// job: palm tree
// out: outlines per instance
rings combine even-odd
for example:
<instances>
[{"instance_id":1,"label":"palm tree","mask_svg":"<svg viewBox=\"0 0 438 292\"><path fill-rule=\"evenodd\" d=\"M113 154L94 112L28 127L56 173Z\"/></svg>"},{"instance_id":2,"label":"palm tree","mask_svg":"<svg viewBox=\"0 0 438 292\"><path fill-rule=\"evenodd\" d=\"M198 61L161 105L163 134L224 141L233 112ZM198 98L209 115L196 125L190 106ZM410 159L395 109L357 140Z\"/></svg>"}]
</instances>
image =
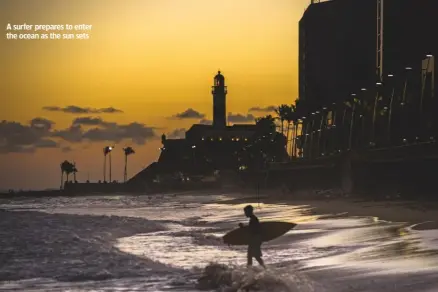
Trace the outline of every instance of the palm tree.
<instances>
[{"instance_id":1,"label":"palm tree","mask_svg":"<svg viewBox=\"0 0 438 292\"><path fill-rule=\"evenodd\" d=\"M285 104L282 104L275 109L275 112L278 116L279 121L280 119L281 125L281 133L284 134L284 121L286 120L286 116L287 116L289 110L289 106Z\"/></svg>"},{"instance_id":2,"label":"palm tree","mask_svg":"<svg viewBox=\"0 0 438 292\"><path fill-rule=\"evenodd\" d=\"M72 163L68 162L67 162L68 164L66 166L66 171L65 169L66 175L66 179L68 183L69 181L69 176L70 174L75 172L75 167Z\"/></svg>"},{"instance_id":3,"label":"palm tree","mask_svg":"<svg viewBox=\"0 0 438 292\"><path fill-rule=\"evenodd\" d=\"M61 189L65 188L64 187L64 173L67 173L67 169L69 168L69 164L71 164L66 160L60 164L61 172ZM67 176L67 180L68 182L68 178Z\"/></svg>"},{"instance_id":4,"label":"palm tree","mask_svg":"<svg viewBox=\"0 0 438 292\"><path fill-rule=\"evenodd\" d=\"M103 148L104 159L104 163L103 170L104 178L103 182L105 183L106 181L106 162L107 158L106 160L107 155L111 152L111 147L107 146Z\"/></svg>"},{"instance_id":5,"label":"palm tree","mask_svg":"<svg viewBox=\"0 0 438 292\"><path fill-rule=\"evenodd\" d=\"M276 131L275 118L270 115L266 115L268 116L261 117L256 119L256 121L257 131L259 135L268 134L273 135Z\"/></svg>"},{"instance_id":6,"label":"palm tree","mask_svg":"<svg viewBox=\"0 0 438 292\"><path fill-rule=\"evenodd\" d=\"M124 182L128 181L127 180L127 170L128 156L135 153L135 152L132 147L127 147L123 148L123 149L125 157L125 161L124 176Z\"/></svg>"},{"instance_id":7,"label":"palm tree","mask_svg":"<svg viewBox=\"0 0 438 292\"><path fill-rule=\"evenodd\" d=\"M74 176L74 182L78 181L76 179L76 174L78 171L77 167L76 169L76 164L75 161L72 165L72 169L73 167L72 171Z\"/></svg>"},{"instance_id":8,"label":"palm tree","mask_svg":"<svg viewBox=\"0 0 438 292\"><path fill-rule=\"evenodd\" d=\"M296 133L294 129L296 124L296 122L298 119L296 112L296 108L295 105L291 104L292 105L288 106L288 109L285 116L285 120L287 121L287 130L286 135L287 143L291 142L290 143L290 152L291 158L293 155L293 149L292 147L294 143L294 139L295 133ZM293 129L292 129L294 136L291 137L291 139L289 139L290 132L290 128L292 124L293 122Z\"/></svg>"},{"instance_id":9,"label":"palm tree","mask_svg":"<svg viewBox=\"0 0 438 292\"><path fill-rule=\"evenodd\" d=\"M302 99L298 98L295 100L294 109L294 127L295 125L294 134L295 137L294 140L293 152L295 156L298 156L297 149L298 151L298 143L297 143L300 136L301 141L302 143L303 136L304 124L302 118L304 114L303 113L303 106ZM298 135L298 128L301 123L301 133L302 134Z\"/></svg>"}]
</instances>

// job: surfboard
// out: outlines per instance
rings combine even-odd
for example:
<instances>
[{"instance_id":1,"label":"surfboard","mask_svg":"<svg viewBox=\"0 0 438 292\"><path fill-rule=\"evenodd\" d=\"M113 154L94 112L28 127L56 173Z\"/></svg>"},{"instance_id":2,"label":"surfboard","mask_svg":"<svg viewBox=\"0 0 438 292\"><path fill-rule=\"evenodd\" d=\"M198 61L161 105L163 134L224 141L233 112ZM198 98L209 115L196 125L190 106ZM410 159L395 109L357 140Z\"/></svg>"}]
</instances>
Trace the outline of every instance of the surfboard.
<instances>
[{"instance_id":1,"label":"surfboard","mask_svg":"<svg viewBox=\"0 0 438 292\"><path fill-rule=\"evenodd\" d=\"M286 222L270 221L272 222L260 222L261 228L262 241L265 242L272 240L283 235L296 226L298 224ZM238 228L233 230L229 232L223 236L223 240L225 244L234 245L249 245L249 230L247 224L242 228Z\"/></svg>"}]
</instances>

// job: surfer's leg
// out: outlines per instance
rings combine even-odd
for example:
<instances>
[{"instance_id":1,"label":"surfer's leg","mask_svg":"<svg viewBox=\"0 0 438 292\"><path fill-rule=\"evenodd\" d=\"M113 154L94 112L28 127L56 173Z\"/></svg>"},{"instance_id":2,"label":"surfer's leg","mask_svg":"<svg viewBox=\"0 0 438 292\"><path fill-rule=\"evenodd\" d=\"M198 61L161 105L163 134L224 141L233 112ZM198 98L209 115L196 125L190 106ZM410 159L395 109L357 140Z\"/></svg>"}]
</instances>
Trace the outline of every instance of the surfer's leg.
<instances>
[{"instance_id":1,"label":"surfer's leg","mask_svg":"<svg viewBox=\"0 0 438 292\"><path fill-rule=\"evenodd\" d=\"M253 258L252 253L251 246L248 246L247 257L247 266L252 266L252 256Z\"/></svg>"},{"instance_id":2,"label":"surfer's leg","mask_svg":"<svg viewBox=\"0 0 438 292\"><path fill-rule=\"evenodd\" d=\"M266 268L263 261L262 256L261 248L261 244L258 244L253 246L252 253L255 258L260 265L265 268Z\"/></svg>"},{"instance_id":3,"label":"surfer's leg","mask_svg":"<svg viewBox=\"0 0 438 292\"><path fill-rule=\"evenodd\" d=\"M263 260L260 256L256 256L258 257L255 257L257 261L262 267L266 269L266 267Z\"/></svg>"}]
</instances>

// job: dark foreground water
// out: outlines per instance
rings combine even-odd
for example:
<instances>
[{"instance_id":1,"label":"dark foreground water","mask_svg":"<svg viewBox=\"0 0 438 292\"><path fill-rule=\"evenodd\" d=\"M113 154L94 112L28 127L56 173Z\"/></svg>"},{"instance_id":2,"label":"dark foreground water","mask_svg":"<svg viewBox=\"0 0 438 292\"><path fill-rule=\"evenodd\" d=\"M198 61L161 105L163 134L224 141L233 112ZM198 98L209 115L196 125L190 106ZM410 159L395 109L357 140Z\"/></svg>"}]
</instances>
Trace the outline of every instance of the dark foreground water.
<instances>
[{"instance_id":1,"label":"dark foreground water","mask_svg":"<svg viewBox=\"0 0 438 292\"><path fill-rule=\"evenodd\" d=\"M399 223L383 222L374 217L347 217L342 214L309 215L309 206L296 206L276 204L260 204L250 201L240 204L221 204L234 194L213 195L198 194L147 196L136 197L116 195L104 197L54 198L0 201L0 243L0 291L188 291L326 291L438 291L438 259L437 252L438 234L437 230L415 231ZM280 238L263 245L263 251L268 271L258 268L246 269L246 247L230 247L222 244L221 236L245 220L241 208L252 202L261 221L278 220L300 223L296 228Z\"/></svg>"}]
</instances>

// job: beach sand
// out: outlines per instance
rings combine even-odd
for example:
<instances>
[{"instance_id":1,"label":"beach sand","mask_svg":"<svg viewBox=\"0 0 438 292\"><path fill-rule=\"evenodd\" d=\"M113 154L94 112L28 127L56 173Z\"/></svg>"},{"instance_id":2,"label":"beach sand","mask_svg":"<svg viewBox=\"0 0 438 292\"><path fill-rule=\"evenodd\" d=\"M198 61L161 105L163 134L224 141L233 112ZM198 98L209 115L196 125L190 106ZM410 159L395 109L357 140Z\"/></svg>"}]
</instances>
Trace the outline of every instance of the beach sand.
<instances>
[{"instance_id":1,"label":"beach sand","mask_svg":"<svg viewBox=\"0 0 438 292\"><path fill-rule=\"evenodd\" d=\"M419 230L438 229L438 201L407 201L394 198L382 200L375 200L365 199L364 196L347 196L335 191L326 191L299 193L288 193L280 189L279 190L261 191L258 193L255 191L241 191L239 196L234 199L221 202L228 204L238 204L259 202L267 204L272 203L294 205L304 205L309 207L309 214L328 215L342 214L344 216L371 216L376 217L380 220L395 222L402 222L408 225L413 225L413 229Z\"/></svg>"}]
</instances>

